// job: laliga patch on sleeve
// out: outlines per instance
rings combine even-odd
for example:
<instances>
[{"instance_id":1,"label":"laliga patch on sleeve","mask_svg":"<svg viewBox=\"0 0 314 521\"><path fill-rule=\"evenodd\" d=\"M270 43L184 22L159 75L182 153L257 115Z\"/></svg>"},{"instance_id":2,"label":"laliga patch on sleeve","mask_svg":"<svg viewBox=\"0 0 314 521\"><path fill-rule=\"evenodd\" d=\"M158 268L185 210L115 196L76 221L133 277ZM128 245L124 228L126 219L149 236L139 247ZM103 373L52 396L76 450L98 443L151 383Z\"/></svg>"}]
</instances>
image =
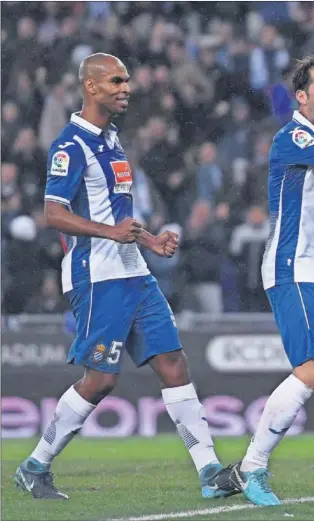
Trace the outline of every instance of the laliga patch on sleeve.
<instances>
[{"instance_id":1,"label":"laliga patch on sleeve","mask_svg":"<svg viewBox=\"0 0 314 521\"><path fill-rule=\"evenodd\" d=\"M130 192L132 185L132 175L130 166L128 162L124 160L119 161L114 161L110 162L110 164L114 173L115 179L114 193L123 193L127 194Z\"/></svg>"},{"instance_id":2,"label":"laliga patch on sleeve","mask_svg":"<svg viewBox=\"0 0 314 521\"><path fill-rule=\"evenodd\" d=\"M51 161L51 166L50 173L51 175L62 176L67 176L69 167L70 159L69 155L67 152L63 151L59 151L55 153L54 154Z\"/></svg>"},{"instance_id":3,"label":"laliga patch on sleeve","mask_svg":"<svg viewBox=\"0 0 314 521\"><path fill-rule=\"evenodd\" d=\"M296 128L292 133L292 139L295 144L300 148L303 149L309 146L310 146L314 145L314 137L308 132L302 129L298 128Z\"/></svg>"}]
</instances>

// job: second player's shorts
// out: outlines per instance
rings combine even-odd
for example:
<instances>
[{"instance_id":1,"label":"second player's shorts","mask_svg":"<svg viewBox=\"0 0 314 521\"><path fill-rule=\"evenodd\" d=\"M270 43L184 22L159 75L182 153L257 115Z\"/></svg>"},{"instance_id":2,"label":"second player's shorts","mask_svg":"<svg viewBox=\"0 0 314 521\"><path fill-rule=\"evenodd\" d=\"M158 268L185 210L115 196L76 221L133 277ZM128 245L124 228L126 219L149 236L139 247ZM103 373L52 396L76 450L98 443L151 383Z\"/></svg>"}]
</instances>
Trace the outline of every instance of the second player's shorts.
<instances>
[{"instance_id":1,"label":"second player's shorts","mask_svg":"<svg viewBox=\"0 0 314 521\"><path fill-rule=\"evenodd\" d=\"M293 368L298 366L311 359L314 359L314 283L309 283L301 282L299 283L291 283L275 286L267 290L267 295L271 305L277 325L279 329L287 356Z\"/></svg>"},{"instance_id":2,"label":"second player's shorts","mask_svg":"<svg viewBox=\"0 0 314 521\"><path fill-rule=\"evenodd\" d=\"M81 365L104 372L115 373L120 372L124 349L129 354L136 366L144 365L153 356L167 352L182 349L179 338L173 314L167 301L159 288L156 279L151 275L97 282L93 284L84 281L75 288L66 294L72 306L76 321L76 329L77 335L70 349L67 362Z\"/></svg>"}]
</instances>

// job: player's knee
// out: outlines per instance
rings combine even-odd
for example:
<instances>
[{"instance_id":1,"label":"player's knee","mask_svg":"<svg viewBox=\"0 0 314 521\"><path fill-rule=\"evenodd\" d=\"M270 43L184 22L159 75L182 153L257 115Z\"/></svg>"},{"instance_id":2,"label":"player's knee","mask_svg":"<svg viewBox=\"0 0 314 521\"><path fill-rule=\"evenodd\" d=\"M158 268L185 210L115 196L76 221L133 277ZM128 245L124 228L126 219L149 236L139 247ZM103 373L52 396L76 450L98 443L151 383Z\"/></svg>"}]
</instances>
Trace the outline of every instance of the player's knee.
<instances>
[{"instance_id":1,"label":"player's knee","mask_svg":"<svg viewBox=\"0 0 314 521\"><path fill-rule=\"evenodd\" d=\"M154 362L152 366L156 372L159 376L161 380L166 387L174 387L188 384L190 382L190 378L187 360L186 356L183 350L180 350L166 353L156 356Z\"/></svg>"},{"instance_id":2,"label":"player's knee","mask_svg":"<svg viewBox=\"0 0 314 521\"><path fill-rule=\"evenodd\" d=\"M161 356L164 364L171 368L179 369L182 365L183 366L187 365L187 358L183 350L172 351L174 352L165 353Z\"/></svg>"},{"instance_id":3,"label":"player's knee","mask_svg":"<svg viewBox=\"0 0 314 521\"><path fill-rule=\"evenodd\" d=\"M88 401L93 404L97 404L106 396L111 393L117 383L118 375L116 374L103 373L96 371L87 369L85 374L83 378L77 383L75 387L78 392Z\"/></svg>"},{"instance_id":4,"label":"player's knee","mask_svg":"<svg viewBox=\"0 0 314 521\"><path fill-rule=\"evenodd\" d=\"M314 390L314 360L310 360L299 366L294 369L293 374L306 385Z\"/></svg>"}]
</instances>

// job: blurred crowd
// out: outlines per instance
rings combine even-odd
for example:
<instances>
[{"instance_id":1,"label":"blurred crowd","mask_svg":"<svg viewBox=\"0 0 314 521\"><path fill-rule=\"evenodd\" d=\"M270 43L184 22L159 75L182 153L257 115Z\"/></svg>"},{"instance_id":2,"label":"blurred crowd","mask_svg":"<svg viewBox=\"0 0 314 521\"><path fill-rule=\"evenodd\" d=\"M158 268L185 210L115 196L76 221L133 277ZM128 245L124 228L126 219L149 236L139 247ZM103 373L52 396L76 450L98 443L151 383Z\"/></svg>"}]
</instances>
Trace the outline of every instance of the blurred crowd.
<instances>
[{"instance_id":1,"label":"blurred crowd","mask_svg":"<svg viewBox=\"0 0 314 521\"><path fill-rule=\"evenodd\" d=\"M43 209L47 150L72 113L80 110L81 97L77 79L78 64L88 55L97 51L115 54L126 64L131 75L132 101L127 115L116 124L123 130L120 136L133 170L135 215L153 234L170 227L180 234L180 248L171 260L158 258L145 251L146 260L176 312L186 309L214 313L225 311L269 311L261 283L260 266L268 231L267 200L268 154L274 132L291 118L295 103L291 87L291 72L295 59L310 54L314 47L314 2L87 2L6 2L2 3L2 288L3 314L64 312L67 305L60 292L59 272L62 253L58 233L46 227Z\"/></svg>"}]
</instances>

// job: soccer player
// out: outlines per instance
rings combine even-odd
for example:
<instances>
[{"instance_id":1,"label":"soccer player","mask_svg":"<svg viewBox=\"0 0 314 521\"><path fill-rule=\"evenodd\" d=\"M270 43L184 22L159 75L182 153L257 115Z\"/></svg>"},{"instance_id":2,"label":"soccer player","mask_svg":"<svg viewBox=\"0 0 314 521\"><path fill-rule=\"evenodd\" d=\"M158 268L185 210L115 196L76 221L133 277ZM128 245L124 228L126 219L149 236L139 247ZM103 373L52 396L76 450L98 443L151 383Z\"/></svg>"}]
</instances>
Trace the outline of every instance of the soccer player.
<instances>
[{"instance_id":1,"label":"soccer player","mask_svg":"<svg viewBox=\"0 0 314 521\"><path fill-rule=\"evenodd\" d=\"M52 419L32 454L17 468L15 479L16 485L36 498L68 499L67 495L59 491L54 485L50 465L52 461L81 429L86 419L104 397L113 390L119 375L125 350L138 367L149 363L161 381L163 399L167 410L192 457L200 477L203 497L217 497L231 495L234 487L227 486L223 489L211 485L212 478L222 467L215 454L204 408L199 401L190 377L187 361L180 342L173 314L155 279L150 273L138 248L137 243L161 256L171 257L177 248L177 235L167 231L155 237L141 228L141 224L132 218L132 172L117 136L118 129L111 120L126 111L130 93L128 72L122 62L114 56L100 53L87 57L78 69L83 95L82 113L73 114L71 120L51 146L48 159L48 173L45 197L45 208L48 224L61 232L65 249L65 256L62 263L62 278L63 290L70 302L76 319L77 336L69 351L67 363L83 365L85 369L85 375L66 391L60 399Z\"/></svg>"},{"instance_id":2,"label":"soccer player","mask_svg":"<svg viewBox=\"0 0 314 521\"><path fill-rule=\"evenodd\" d=\"M230 467L230 480L250 500L257 505L276 505L281 503L269 486L267 468L270 454L286 433L301 408L312 395L314 387L314 55L298 62L293 77L293 84L299 110L294 112L292 121L276 134L270 153L269 192L269 204L271 229L263 260L262 271L264 287L268 296L287 356L293 369L292 374L279 385L268 399L257 429L242 462Z\"/></svg>"}]
</instances>

